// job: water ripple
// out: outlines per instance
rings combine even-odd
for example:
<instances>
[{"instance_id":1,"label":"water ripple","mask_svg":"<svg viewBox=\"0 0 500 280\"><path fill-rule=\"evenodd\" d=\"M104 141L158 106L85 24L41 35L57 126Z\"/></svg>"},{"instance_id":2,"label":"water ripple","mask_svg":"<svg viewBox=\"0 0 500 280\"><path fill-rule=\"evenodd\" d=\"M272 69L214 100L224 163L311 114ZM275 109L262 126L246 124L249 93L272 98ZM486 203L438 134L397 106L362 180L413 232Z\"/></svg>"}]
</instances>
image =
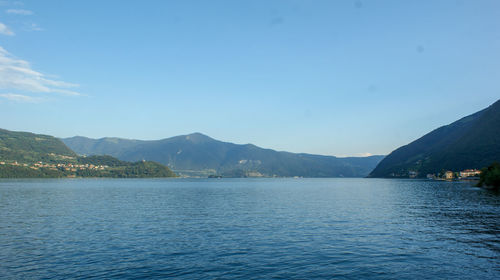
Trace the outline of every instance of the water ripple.
<instances>
[{"instance_id":1,"label":"water ripple","mask_svg":"<svg viewBox=\"0 0 500 280\"><path fill-rule=\"evenodd\" d=\"M0 180L0 277L8 279L30 278L45 279L149 279L153 278L202 279L360 279L422 279L449 278L472 279L500 279L500 197L496 194L460 183L413 180L346 179L261 179L181 180Z\"/></svg>"}]
</instances>

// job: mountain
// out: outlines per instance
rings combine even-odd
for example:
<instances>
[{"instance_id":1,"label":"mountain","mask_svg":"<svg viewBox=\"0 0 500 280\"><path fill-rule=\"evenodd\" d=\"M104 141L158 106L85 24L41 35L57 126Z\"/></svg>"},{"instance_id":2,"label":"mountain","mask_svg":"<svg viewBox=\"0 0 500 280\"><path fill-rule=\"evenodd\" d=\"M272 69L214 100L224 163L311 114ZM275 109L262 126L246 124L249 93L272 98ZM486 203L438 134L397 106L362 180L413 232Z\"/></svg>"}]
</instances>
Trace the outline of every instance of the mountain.
<instances>
[{"instance_id":1,"label":"mountain","mask_svg":"<svg viewBox=\"0 0 500 280\"><path fill-rule=\"evenodd\" d=\"M21 162L54 161L61 160L70 157L76 157L77 155L71 150L59 139L52 136L37 134L26 132L17 132L0 129L0 160L12 160Z\"/></svg>"},{"instance_id":2,"label":"mountain","mask_svg":"<svg viewBox=\"0 0 500 280\"><path fill-rule=\"evenodd\" d=\"M167 167L155 162L140 161L134 162L124 162L110 156L97 156L83 157L79 156L70 149L59 139L51 136L31 133L27 132L17 132L0 129L0 178L48 178L71 177L104 177L127 178L162 177L175 177L176 175Z\"/></svg>"},{"instance_id":3,"label":"mountain","mask_svg":"<svg viewBox=\"0 0 500 280\"><path fill-rule=\"evenodd\" d=\"M200 133L195 133L159 140L149 141L131 140L116 138L110 138L92 139L78 136L61 140L78 154L93 155L110 155L126 161L151 160L167 165L178 174L196 176L206 176L216 174L231 177L254 176L269 176L290 177L294 176L313 177L365 177L384 156L336 158L338 157L306 154L298 154L286 152L280 152L269 149L264 149L251 144L240 145L216 140Z\"/></svg>"},{"instance_id":4,"label":"mountain","mask_svg":"<svg viewBox=\"0 0 500 280\"><path fill-rule=\"evenodd\" d=\"M104 154L113 155L119 154L121 151L132 148L138 144L144 143L149 141L131 140L111 137L99 139L101 141L91 141L94 140L86 137L76 136L69 138L61 139L66 145L71 146L74 151L79 154L82 155Z\"/></svg>"},{"instance_id":5,"label":"mountain","mask_svg":"<svg viewBox=\"0 0 500 280\"><path fill-rule=\"evenodd\" d=\"M458 171L471 168L478 169L485 167L496 161L500 161L500 99L489 107L450 124L439 128L429 133L409 144L398 148L382 160L371 173L369 177L407 177L410 171L418 172L418 178L430 173L434 174L445 170Z\"/></svg>"}]
</instances>

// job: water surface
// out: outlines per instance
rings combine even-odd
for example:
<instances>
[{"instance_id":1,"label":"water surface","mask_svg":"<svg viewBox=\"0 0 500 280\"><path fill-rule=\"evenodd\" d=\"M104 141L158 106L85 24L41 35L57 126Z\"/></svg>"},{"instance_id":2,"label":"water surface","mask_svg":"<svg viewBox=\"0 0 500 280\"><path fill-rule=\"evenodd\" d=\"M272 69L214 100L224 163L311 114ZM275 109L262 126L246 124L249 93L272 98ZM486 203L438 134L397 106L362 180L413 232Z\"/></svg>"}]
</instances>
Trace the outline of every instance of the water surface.
<instances>
[{"instance_id":1,"label":"water surface","mask_svg":"<svg viewBox=\"0 0 500 280\"><path fill-rule=\"evenodd\" d=\"M152 278L202 279L262 279L271 278L294 279L398 279L419 278L500 279L500 195L462 183L440 182L415 180L351 179L140 179L75 179L71 180L0 180L0 277L61 279L74 278L114 278L129 279Z\"/></svg>"}]
</instances>

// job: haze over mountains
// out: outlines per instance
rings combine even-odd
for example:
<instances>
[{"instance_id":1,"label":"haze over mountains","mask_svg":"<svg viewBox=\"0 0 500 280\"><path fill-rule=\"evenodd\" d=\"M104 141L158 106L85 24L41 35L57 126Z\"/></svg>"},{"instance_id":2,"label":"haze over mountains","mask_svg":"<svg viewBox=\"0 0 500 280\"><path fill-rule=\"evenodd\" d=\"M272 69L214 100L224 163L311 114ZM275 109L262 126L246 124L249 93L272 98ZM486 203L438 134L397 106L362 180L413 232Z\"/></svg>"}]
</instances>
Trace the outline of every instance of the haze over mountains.
<instances>
[{"instance_id":1,"label":"haze over mountains","mask_svg":"<svg viewBox=\"0 0 500 280\"><path fill-rule=\"evenodd\" d=\"M410 171L418 172L418 177L423 177L430 173L437 173L445 170L456 171L467 169L479 169L487 166L496 161L500 163L500 99L487 108L459 120L453 123L439 128L429 133L409 144L398 148L383 159L370 175L372 177L407 177Z\"/></svg>"},{"instance_id":2,"label":"haze over mountains","mask_svg":"<svg viewBox=\"0 0 500 280\"><path fill-rule=\"evenodd\" d=\"M466 169L479 169L487 166L496 161L500 162L500 100L487 108L448 125L439 128L408 144L397 149L387 156L353 157L340 158L329 156L284 152L261 148L251 144L237 144L219 141L202 134L197 133L150 141L109 138L93 139L79 136L62 139L58 139L51 136L22 132L16 132L0 129L0 160L11 160L30 162L80 161L77 155L109 155L127 162L153 161L166 165L180 175L205 177L211 175L227 177L291 177L295 176L310 177L400 177L407 177L411 173L417 173L419 177L424 177L429 173L436 173L448 170L457 172Z\"/></svg>"},{"instance_id":3,"label":"haze over mountains","mask_svg":"<svg viewBox=\"0 0 500 280\"><path fill-rule=\"evenodd\" d=\"M339 158L332 156L326 156L307 154L300 154L285 152L280 152L269 149L264 149L251 144L242 145L218 141L200 133L195 133L159 140L149 141L109 138L93 139L79 136L62 139L65 144L78 154L85 155L110 155L126 161L151 160L167 165L179 175L204 176L217 174L229 177L258 176L270 176L289 177L293 176L314 177L366 177L384 156L356 157Z\"/></svg>"}]
</instances>

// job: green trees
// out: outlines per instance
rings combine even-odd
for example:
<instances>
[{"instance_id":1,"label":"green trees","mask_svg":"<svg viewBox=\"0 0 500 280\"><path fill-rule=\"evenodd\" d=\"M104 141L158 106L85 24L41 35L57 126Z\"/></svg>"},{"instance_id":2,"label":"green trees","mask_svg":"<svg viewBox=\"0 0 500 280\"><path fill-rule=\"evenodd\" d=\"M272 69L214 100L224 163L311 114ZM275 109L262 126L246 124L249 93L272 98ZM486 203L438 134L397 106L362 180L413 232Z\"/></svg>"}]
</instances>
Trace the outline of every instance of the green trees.
<instances>
[{"instance_id":1,"label":"green trees","mask_svg":"<svg viewBox=\"0 0 500 280\"><path fill-rule=\"evenodd\" d=\"M158 163L154 162L145 161L145 162L139 161L141 162L130 163L120 168L111 169L109 177L122 178L140 178L163 177L176 177L175 173L173 172L167 167Z\"/></svg>"},{"instance_id":2,"label":"green trees","mask_svg":"<svg viewBox=\"0 0 500 280\"><path fill-rule=\"evenodd\" d=\"M130 162L122 161L107 155L97 156L80 157L66 146L61 140L51 136L24 132L17 132L0 129L0 178L52 178L75 177L102 177L125 178L170 177L176 177L176 175L167 167L158 163L152 162Z\"/></svg>"},{"instance_id":3,"label":"green trees","mask_svg":"<svg viewBox=\"0 0 500 280\"><path fill-rule=\"evenodd\" d=\"M141 162L132 163L128 162L121 162L123 164L101 169L79 168L75 168L75 170L71 170L72 168L59 167L55 168L36 168L38 169L22 166L16 166L8 164L0 165L0 178L53 178L76 177L96 177L119 178L153 178L176 177L178 176L167 167L158 163L152 162ZM113 161L112 157L110 160Z\"/></svg>"},{"instance_id":4,"label":"green trees","mask_svg":"<svg viewBox=\"0 0 500 280\"><path fill-rule=\"evenodd\" d=\"M27 167L21 166L4 165L0 165L0 178L58 178L67 176L63 171L57 170L53 170L44 168L40 169L32 169Z\"/></svg>"},{"instance_id":5,"label":"green trees","mask_svg":"<svg viewBox=\"0 0 500 280\"><path fill-rule=\"evenodd\" d=\"M500 189L500 163L496 162L485 168L483 168L480 176L480 180L478 184L478 186L482 186L491 187L495 189Z\"/></svg>"},{"instance_id":6,"label":"green trees","mask_svg":"<svg viewBox=\"0 0 500 280\"><path fill-rule=\"evenodd\" d=\"M36 134L25 132L17 132L0 129L0 161L8 160L22 162L36 162L40 161L45 162L58 162L75 160L76 154L71 150L60 140L54 137L46 135Z\"/></svg>"},{"instance_id":7,"label":"green trees","mask_svg":"<svg viewBox=\"0 0 500 280\"><path fill-rule=\"evenodd\" d=\"M111 156L107 155L101 155L103 156L97 155L91 155L93 156L82 157L78 157L78 163L81 164L105 165L112 167L119 166L123 166L129 164L128 162L121 161Z\"/></svg>"}]
</instances>

